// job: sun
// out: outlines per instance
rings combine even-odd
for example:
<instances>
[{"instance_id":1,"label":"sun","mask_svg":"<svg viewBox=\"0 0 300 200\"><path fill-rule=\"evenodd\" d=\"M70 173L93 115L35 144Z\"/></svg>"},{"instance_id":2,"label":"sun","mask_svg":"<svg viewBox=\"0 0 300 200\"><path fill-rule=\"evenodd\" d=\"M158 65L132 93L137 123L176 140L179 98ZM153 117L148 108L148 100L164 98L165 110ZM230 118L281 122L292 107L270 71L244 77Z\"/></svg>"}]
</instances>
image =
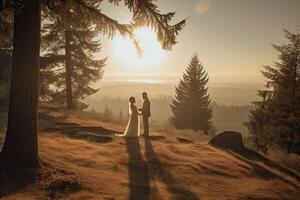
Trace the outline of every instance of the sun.
<instances>
[{"instance_id":1,"label":"sun","mask_svg":"<svg viewBox=\"0 0 300 200\"><path fill-rule=\"evenodd\" d=\"M156 34L149 28L144 27L136 30L133 32L139 41L143 52L141 56L138 55L136 48L134 44L131 39L127 37L117 36L114 40L114 51L119 61L123 65L127 67L140 68L150 67L154 67L161 62L165 55L165 51L161 47L159 43L156 38Z\"/></svg>"}]
</instances>

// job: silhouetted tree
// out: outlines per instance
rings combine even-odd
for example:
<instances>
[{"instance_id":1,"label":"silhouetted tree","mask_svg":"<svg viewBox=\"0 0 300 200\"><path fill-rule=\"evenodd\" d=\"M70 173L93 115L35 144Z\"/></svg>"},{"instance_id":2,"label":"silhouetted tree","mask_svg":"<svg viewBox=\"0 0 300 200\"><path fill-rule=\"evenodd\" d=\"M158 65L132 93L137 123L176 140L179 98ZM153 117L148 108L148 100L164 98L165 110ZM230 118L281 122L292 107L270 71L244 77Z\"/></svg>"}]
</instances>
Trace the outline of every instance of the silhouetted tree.
<instances>
[{"instance_id":1,"label":"silhouetted tree","mask_svg":"<svg viewBox=\"0 0 300 200\"><path fill-rule=\"evenodd\" d=\"M10 95L8 123L6 136L0 159L0 167L12 166L8 168L19 168L19 170L27 168L39 168L40 164L38 152L37 135L37 114L39 79L40 37L41 11L41 0L6 0L7 4L1 6L1 12L8 10L19 11L15 12L14 21L14 35L12 65L11 86ZM176 42L176 36L185 24L184 20L174 25L169 25L169 23L174 16L174 13L161 14L157 7L152 0L145 0L141 1L131 0L124 0L125 4L133 14L133 25L121 24L100 12L99 9L92 6L89 1L77 0L67 0L71 5L76 13L80 13L85 20L94 22L98 31L112 37L117 31L124 35L128 35L133 37L133 28L139 26L147 26L151 27L155 30L158 39L161 43L163 48L170 49ZM44 5L58 13L64 11L64 0L43 0ZM122 0L108 1L117 4Z\"/></svg>"},{"instance_id":2,"label":"silhouetted tree","mask_svg":"<svg viewBox=\"0 0 300 200\"><path fill-rule=\"evenodd\" d=\"M65 16L63 19L58 15L51 14L48 18L51 22L44 25L44 30L45 34L42 38L45 55L44 58L54 58L52 59L45 59L46 61L41 70L41 97L46 100L50 100L62 104L66 103L68 109L79 108L85 108L88 106L80 101L99 90L91 87L91 83L98 81L102 76L104 66L106 59L95 59L94 54L100 52L101 45L99 41L95 39L98 34L96 30L92 27L92 23L84 21L79 13L71 12L72 9L65 5ZM66 19L67 16L69 20Z\"/></svg>"},{"instance_id":3,"label":"silhouetted tree","mask_svg":"<svg viewBox=\"0 0 300 200\"><path fill-rule=\"evenodd\" d=\"M272 145L278 145L283 148L289 150L292 145L299 143L300 139L300 34L294 34L286 30L285 31L285 37L290 41L286 44L280 45L272 45L279 53L280 62L275 63L274 67L268 66L264 66L265 70L263 74L267 80L267 89L271 90L268 101L264 103L266 109L264 112L268 118L265 123L264 127L268 127L267 130L262 131L258 129L255 129L254 125L250 123L250 128L248 125L249 130L256 130L251 133L256 137L263 135L263 137L270 138ZM254 113L259 111L257 109Z\"/></svg>"},{"instance_id":4,"label":"silhouetted tree","mask_svg":"<svg viewBox=\"0 0 300 200\"><path fill-rule=\"evenodd\" d=\"M15 13L14 22L14 35L11 80L10 97L8 121L7 131L5 141L1 155L1 168L8 165L8 168L38 168L40 164L38 152L37 133L37 108L38 90L39 68L40 39L40 0L24 0L21 12Z\"/></svg>"},{"instance_id":5,"label":"silhouetted tree","mask_svg":"<svg viewBox=\"0 0 300 200\"><path fill-rule=\"evenodd\" d=\"M272 145L272 133L269 125L271 117L269 112L270 108L270 91L264 90L266 91L260 91L259 90L258 95L264 100L256 102L252 102L256 109L250 111L249 121L245 123L245 124L249 131L250 137L249 136L250 141L256 149L265 153L267 153L268 148Z\"/></svg>"},{"instance_id":6,"label":"silhouetted tree","mask_svg":"<svg viewBox=\"0 0 300 200\"><path fill-rule=\"evenodd\" d=\"M212 113L210 105L210 99L207 93L208 87L207 89L208 76L198 58L197 55L194 55L181 80L179 84L176 88L176 93L175 97L172 102L171 106L173 114L171 121L176 128L183 129L192 129L196 131L200 130L207 134L208 134L212 127Z\"/></svg>"}]
</instances>

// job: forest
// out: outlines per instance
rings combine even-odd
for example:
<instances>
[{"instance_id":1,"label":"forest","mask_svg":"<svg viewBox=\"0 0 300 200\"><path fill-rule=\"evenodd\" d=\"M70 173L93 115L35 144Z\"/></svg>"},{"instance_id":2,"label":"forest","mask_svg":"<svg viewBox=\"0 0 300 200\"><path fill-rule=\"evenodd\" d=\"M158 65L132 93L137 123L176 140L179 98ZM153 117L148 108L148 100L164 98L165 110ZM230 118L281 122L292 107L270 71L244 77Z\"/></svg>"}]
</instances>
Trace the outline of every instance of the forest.
<instances>
[{"instance_id":1,"label":"forest","mask_svg":"<svg viewBox=\"0 0 300 200\"><path fill-rule=\"evenodd\" d=\"M300 193L300 31L281 29L281 42L268 46L277 58L257 69L265 85L252 90L237 86L233 89L224 86L219 90L211 86L217 72L206 60L202 49L174 62L169 74L179 69L178 79L166 89L162 85L144 82L142 86L132 83L134 87L108 86L109 93L102 92L102 81L118 58L124 65L124 71L138 71L137 79L151 71L151 65L159 74L164 71L161 63L167 62L163 59L179 49L186 40L181 35L194 30L189 23L189 19L168 8L173 3L167 2L167 9L154 0L108 0L105 5L103 0L0 0L0 7L0 176L0 199L128 199L132 200L171 199L185 200L216 199L258 200L263 199L296 199ZM125 9L129 13L130 23L115 18L115 13L103 12L104 5ZM202 16L213 5L212 1L196 1L195 12ZM120 56L101 53L109 51L104 38L114 41ZM190 2L177 2L173 4L186 9ZM246 78L248 73L241 70L240 76ZM132 68L133 63L144 66ZM179 67L175 63L184 63ZM163 92L171 89L171 93Z\"/></svg>"}]
</instances>

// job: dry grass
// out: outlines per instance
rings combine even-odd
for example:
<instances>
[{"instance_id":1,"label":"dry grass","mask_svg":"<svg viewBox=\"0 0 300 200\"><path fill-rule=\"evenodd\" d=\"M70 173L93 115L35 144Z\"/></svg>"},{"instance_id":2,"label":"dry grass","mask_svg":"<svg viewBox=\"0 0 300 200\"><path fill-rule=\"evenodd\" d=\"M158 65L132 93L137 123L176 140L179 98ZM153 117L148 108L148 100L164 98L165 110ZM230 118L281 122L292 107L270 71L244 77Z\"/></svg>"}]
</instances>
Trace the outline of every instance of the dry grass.
<instances>
[{"instance_id":1,"label":"dry grass","mask_svg":"<svg viewBox=\"0 0 300 200\"><path fill-rule=\"evenodd\" d=\"M289 154L279 151L273 150L275 151L271 151L268 155L268 159L269 158L282 165L283 166L294 170L300 174L300 156L296 154Z\"/></svg>"},{"instance_id":2,"label":"dry grass","mask_svg":"<svg viewBox=\"0 0 300 200\"><path fill-rule=\"evenodd\" d=\"M5 198L9 200L20 199L47 199L51 198L70 199L112 199L121 200L126 199L135 200L183 200L187 199L198 200L221 200L226 199L243 200L252 199L295 200L300 194L300 181L262 163L251 161L211 146L197 135L186 133L179 133L191 142L186 143L178 140L178 134L171 133L161 130L157 131L151 130L151 139L137 138L128 139L111 136L112 140L104 143L100 143L79 139L73 139L59 131L55 132L41 133L39 138L40 154L44 162L49 163L56 169L61 169L74 175L80 184L80 190L65 190L64 183L58 184L59 195L49 196L47 190L33 185L29 185L21 191ZM123 131L124 125L111 122L101 122L99 118L90 119L73 114L64 117L64 122L73 123L83 126L101 126L114 130ZM90 134L107 135L107 131L101 132L92 132ZM48 115L59 116L54 111Z\"/></svg>"}]
</instances>

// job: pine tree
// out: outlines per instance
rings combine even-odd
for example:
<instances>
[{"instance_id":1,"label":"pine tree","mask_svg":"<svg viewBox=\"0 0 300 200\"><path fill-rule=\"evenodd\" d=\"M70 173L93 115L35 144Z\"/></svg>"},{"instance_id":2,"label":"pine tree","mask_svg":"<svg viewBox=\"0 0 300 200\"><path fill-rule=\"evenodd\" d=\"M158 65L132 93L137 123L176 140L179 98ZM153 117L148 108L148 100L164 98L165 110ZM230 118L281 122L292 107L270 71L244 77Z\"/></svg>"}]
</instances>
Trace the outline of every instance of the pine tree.
<instances>
[{"instance_id":1,"label":"pine tree","mask_svg":"<svg viewBox=\"0 0 300 200\"><path fill-rule=\"evenodd\" d=\"M300 142L300 34L294 34L286 30L285 31L285 35L289 42L287 44L279 45L272 45L279 53L280 62L275 63L274 67L269 66L265 66L265 71L262 72L267 81L266 89L272 90L269 99L266 103L266 108L265 113L269 116L265 125L268 129L267 133L254 129L253 125L250 124L249 130L255 130L252 134L256 137L260 137L257 135L270 135L270 139L273 145L277 145L289 151L290 147ZM259 111L255 110L254 113ZM253 117L253 115L249 117Z\"/></svg>"},{"instance_id":2,"label":"pine tree","mask_svg":"<svg viewBox=\"0 0 300 200\"><path fill-rule=\"evenodd\" d=\"M207 93L208 87L207 89L208 76L204 69L203 65L199 61L197 55L194 55L191 60L189 65L186 70L179 84L176 88L176 93L175 97L172 102L171 106L173 114L171 121L176 128L183 129L192 129L196 131L200 130L207 134L208 134L212 127L212 111L210 105L210 98Z\"/></svg>"},{"instance_id":3,"label":"pine tree","mask_svg":"<svg viewBox=\"0 0 300 200\"><path fill-rule=\"evenodd\" d=\"M253 102L255 109L251 111L250 112L249 121L244 124L248 128L250 136L249 138L251 143L257 149L255 150L261 151L265 153L267 153L268 148L272 145L272 140L271 129L269 125L270 121L270 111L269 113L270 107L269 108L270 102L270 95L271 95L270 91L266 90L262 91L258 91L258 96L262 97L262 101Z\"/></svg>"},{"instance_id":4,"label":"pine tree","mask_svg":"<svg viewBox=\"0 0 300 200\"><path fill-rule=\"evenodd\" d=\"M52 59L44 59L46 60L41 71L41 97L45 100L50 100L62 104L66 104L68 109L79 108L84 108L88 107L80 101L99 90L90 87L92 83L97 81L102 77L103 69L106 59L95 59L94 54L100 51L102 45L94 38L99 34L92 27L93 24L86 22L78 23L78 21L82 20L82 16L72 12L66 11L69 20L63 18L63 22L59 16L54 15L49 19L53 22L44 25L43 48L45 52L45 58L54 58Z\"/></svg>"},{"instance_id":5,"label":"pine tree","mask_svg":"<svg viewBox=\"0 0 300 200\"><path fill-rule=\"evenodd\" d=\"M40 42L41 8L43 6L60 14L65 1L61 0L6 0L0 7L0 12L14 12L14 31L13 42L12 68L8 123L6 135L2 151L0 155L0 167L8 169L17 168L19 172L27 168L39 168L40 164L38 151L37 132L37 119L40 58ZM152 0L139 1L131 0L124 1L125 4L133 14L134 17L132 25L122 24L115 20L101 13L98 7L93 7L89 1L75 0L66 0L72 4L74 12L81 13L83 19L95 23L97 30L111 38L117 31L124 35L128 35L133 38L133 31L135 26L148 26L154 29L163 48L170 49L176 42L176 37L185 24L185 20L173 25L168 24L174 16L174 12L162 14ZM121 0L108 1L117 5ZM101 4L101 0L97 1Z\"/></svg>"}]
</instances>

